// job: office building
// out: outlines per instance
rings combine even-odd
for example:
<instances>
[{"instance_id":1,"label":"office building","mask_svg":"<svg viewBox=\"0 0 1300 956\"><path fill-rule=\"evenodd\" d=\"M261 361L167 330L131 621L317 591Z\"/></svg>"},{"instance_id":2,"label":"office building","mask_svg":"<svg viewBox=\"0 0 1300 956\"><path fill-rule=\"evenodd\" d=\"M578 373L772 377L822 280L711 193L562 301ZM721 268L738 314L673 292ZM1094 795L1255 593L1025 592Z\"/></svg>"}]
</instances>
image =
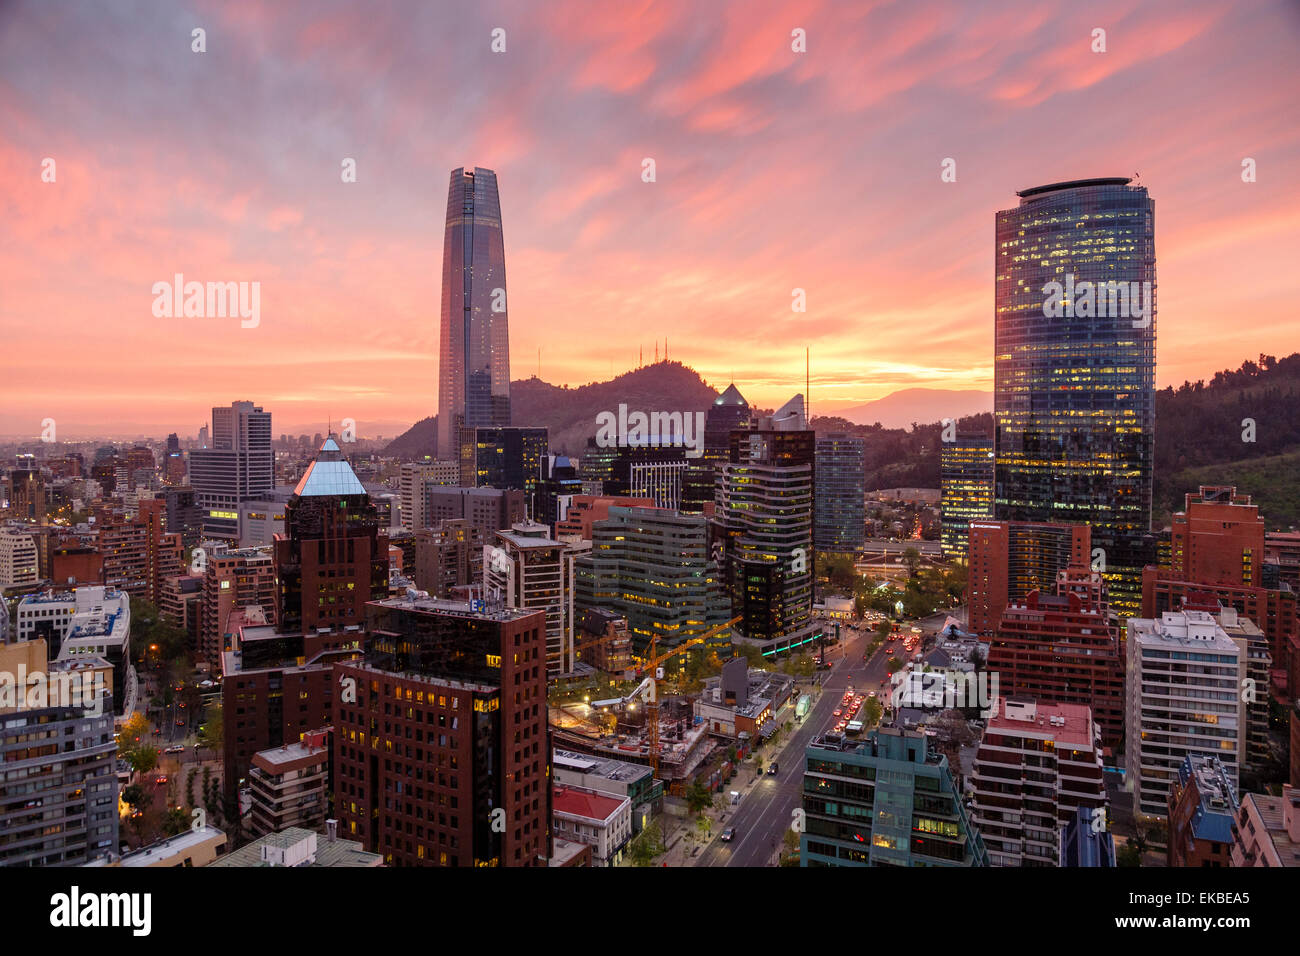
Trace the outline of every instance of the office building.
<instances>
[{"instance_id":1,"label":"office building","mask_svg":"<svg viewBox=\"0 0 1300 956\"><path fill-rule=\"evenodd\" d=\"M993 518L994 480L994 451L992 439L982 434L956 433L954 441L941 443L940 452L942 549L947 558L965 561L967 557L970 534L970 523L975 520L985 521Z\"/></svg>"},{"instance_id":2,"label":"office building","mask_svg":"<svg viewBox=\"0 0 1300 956\"><path fill-rule=\"evenodd\" d=\"M1103 550L1109 598L1122 621L1140 611L1140 571L1155 558L1151 528L1155 411L1156 272L1153 202L1145 189L1122 177L1058 182L1017 192L1019 205L996 214L994 397L996 474L995 513L1000 520L1087 523L1092 527L1092 545Z\"/></svg>"},{"instance_id":3,"label":"office building","mask_svg":"<svg viewBox=\"0 0 1300 956\"><path fill-rule=\"evenodd\" d=\"M992 866L1060 866L1061 832L1082 809L1088 809L1094 828L1106 829L1107 798L1103 774L1100 732L1088 706L1041 701L1025 697L1001 697L982 735L969 784L973 793L972 816L986 846Z\"/></svg>"},{"instance_id":4,"label":"office building","mask_svg":"<svg viewBox=\"0 0 1300 956\"><path fill-rule=\"evenodd\" d=\"M582 482L578 475L578 469L572 460L564 456L549 455L541 462L541 476L532 499L532 510L533 520L554 529L559 521L565 517L574 498L582 493Z\"/></svg>"},{"instance_id":5,"label":"office building","mask_svg":"<svg viewBox=\"0 0 1300 956\"><path fill-rule=\"evenodd\" d=\"M550 756L546 692L546 617L542 611L513 610L473 611L468 603L396 598L371 605L370 644L364 659L336 665L336 681L349 692L336 698L334 727L335 807L343 834L397 866L545 866L550 854Z\"/></svg>"},{"instance_id":6,"label":"office building","mask_svg":"<svg viewBox=\"0 0 1300 956\"><path fill-rule=\"evenodd\" d=\"M818 551L857 553L863 547L865 531L865 444L862 439L847 434L833 433L817 437L815 454L814 543Z\"/></svg>"},{"instance_id":7,"label":"office building","mask_svg":"<svg viewBox=\"0 0 1300 956\"><path fill-rule=\"evenodd\" d=\"M508 426L511 422L508 311L502 220L496 172L477 167L470 171L460 167L451 172L447 202L443 254L437 440L437 454L445 460L453 457L461 427Z\"/></svg>"},{"instance_id":8,"label":"office building","mask_svg":"<svg viewBox=\"0 0 1300 956\"><path fill-rule=\"evenodd\" d=\"M707 517L648 507L609 507L607 518L592 523L590 554L578 558L575 603L579 609L603 609L626 618L635 654L646 656L653 640L659 654L697 637L728 620L728 601L710 545L710 527ZM719 652L724 658L730 656L730 637L724 631L695 653ZM665 661L665 671L685 667L685 656Z\"/></svg>"},{"instance_id":9,"label":"office building","mask_svg":"<svg viewBox=\"0 0 1300 956\"><path fill-rule=\"evenodd\" d=\"M274 490L274 454L272 448L271 414L247 401L236 401L229 408L214 407L212 411L211 447L202 447L190 452L190 480L195 493L195 502L203 517L203 535L236 543L239 538L239 504L244 501L266 499Z\"/></svg>"},{"instance_id":10,"label":"office building","mask_svg":"<svg viewBox=\"0 0 1300 956\"><path fill-rule=\"evenodd\" d=\"M1235 789L1246 744L1246 713L1239 689L1247 671L1241 650L1208 613L1201 611L1165 612L1159 620L1130 618L1127 634L1126 750L1127 780L1132 781L1135 816L1164 819L1168 811L1168 794L1184 760L1189 754L1208 753L1219 758Z\"/></svg>"},{"instance_id":11,"label":"office building","mask_svg":"<svg viewBox=\"0 0 1300 956\"><path fill-rule=\"evenodd\" d=\"M714 522L716 540L730 598L732 615L744 618L737 628L739 639L756 646L763 653L772 654L810 644L820 635L820 627L812 617L814 558L813 547L813 513L815 433L807 428L802 395L797 395L772 416L764 418L755 429L732 431L729 461L718 466Z\"/></svg>"},{"instance_id":12,"label":"office building","mask_svg":"<svg viewBox=\"0 0 1300 956\"><path fill-rule=\"evenodd\" d=\"M556 523L555 534L556 540L592 540L594 523L608 518L611 507L624 507L651 508L655 507L653 499L647 498L635 498L628 496L596 496L583 494L574 496L564 517Z\"/></svg>"},{"instance_id":13,"label":"office building","mask_svg":"<svg viewBox=\"0 0 1300 956\"><path fill-rule=\"evenodd\" d=\"M549 453L548 430L544 427L463 427L460 432L460 486L523 490L527 501L533 502L542 474L542 466Z\"/></svg>"},{"instance_id":14,"label":"office building","mask_svg":"<svg viewBox=\"0 0 1300 956\"><path fill-rule=\"evenodd\" d=\"M365 622L365 603L388 596L388 558L386 538L379 535L380 519L369 497L332 436L323 441L316 458L307 469L285 507L286 534L275 541L274 556L277 585L275 622L281 632L304 632Z\"/></svg>"},{"instance_id":15,"label":"office building","mask_svg":"<svg viewBox=\"0 0 1300 956\"><path fill-rule=\"evenodd\" d=\"M800 866L988 866L989 858L977 829L973 826L945 756L930 748L923 733L882 727L857 740L830 735L814 738L805 751L803 794L806 828L801 837Z\"/></svg>"}]
</instances>

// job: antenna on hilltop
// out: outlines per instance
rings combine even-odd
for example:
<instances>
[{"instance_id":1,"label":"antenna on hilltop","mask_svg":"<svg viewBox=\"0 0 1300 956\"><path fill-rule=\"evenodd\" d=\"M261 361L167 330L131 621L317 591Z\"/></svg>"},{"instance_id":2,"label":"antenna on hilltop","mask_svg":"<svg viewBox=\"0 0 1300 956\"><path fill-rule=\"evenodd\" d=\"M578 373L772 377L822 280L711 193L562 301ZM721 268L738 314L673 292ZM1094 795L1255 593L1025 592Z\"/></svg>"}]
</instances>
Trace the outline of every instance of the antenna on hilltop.
<instances>
[{"instance_id":1,"label":"antenna on hilltop","mask_svg":"<svg viewBox=\"0 0 1300 956\"><path fill-rule=\"evenodd\" d=\"M810 388L810 349L806 346L806 374L805 397L805 413L807 421L811 423Z\"/></svg>"}]
</instances>

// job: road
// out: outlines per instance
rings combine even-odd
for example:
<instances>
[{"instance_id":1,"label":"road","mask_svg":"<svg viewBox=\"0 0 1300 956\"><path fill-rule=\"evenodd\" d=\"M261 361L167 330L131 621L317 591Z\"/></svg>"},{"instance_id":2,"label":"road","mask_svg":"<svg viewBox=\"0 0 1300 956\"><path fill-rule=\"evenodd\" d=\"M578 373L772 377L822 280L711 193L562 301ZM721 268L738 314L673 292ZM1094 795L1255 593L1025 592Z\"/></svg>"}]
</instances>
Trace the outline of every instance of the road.
<instances>
[{"instance_id":1,"label":"road","mask_svg":"<svg viewBox=\"0 0 1300 956\"><path fill-rule=\"evenodd\" d=\"M880 682L886 675L887 650L883 647L864 665L862 655L872 635L868 629L858 632L846 629L847 639L840 647L827 651L833 669L822 672L823 690L802 723L796 726L779 754L766 754L764 763L778 762L779 774L762 776L733 811L729 811L720 826L736 828L735 838L729 844L716 837L695 861L697 866L767 866L775 864L783 847L782 840L792 821L794 808L800 807L805 748L813 737L832 730L836 720L833 715L849 683L863 693L873 690L883 693Z\"/></svg>"},{"instance_id":2,"label":"road","mask_svg":"<svg viewBox=\"0 0 1300 956\"><path fill-rule=\"evenodd\" d=\"M791 827L794 809L801 806L805 748L813 737L832 731L837 720L833 714L849 684L864 695L874 690L884 704L888 688L880 683L888 676L887 661L896 653L902 656L901 641L883 645L865 664L861 657L875 634L867 624L859 633L845 627L842 633L848 636L841 646L827 652L832 669L823 673L823 691L802 723L796 726L779 755L765 754L765 765L776 759L780 773L761 777L733 810L729 809L718 830L734 826L736 833L731 843L715 838L693 863L698 866L771 866L778 862L785 832ZM904 634L919 626L927 636L937 632L950 612L943 612L903 624Z\"/></svg>"}]
</instances>

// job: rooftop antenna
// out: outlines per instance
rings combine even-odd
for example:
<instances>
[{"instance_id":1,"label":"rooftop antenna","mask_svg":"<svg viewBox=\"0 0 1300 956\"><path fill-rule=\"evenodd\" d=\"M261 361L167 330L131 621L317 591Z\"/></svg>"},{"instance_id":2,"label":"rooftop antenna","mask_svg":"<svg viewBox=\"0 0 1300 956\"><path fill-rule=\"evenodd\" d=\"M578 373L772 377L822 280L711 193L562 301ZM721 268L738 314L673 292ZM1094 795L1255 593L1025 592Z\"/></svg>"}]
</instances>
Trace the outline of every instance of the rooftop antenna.
<instances>
[{"instance_id":1,"label":"rooftop antenna","mask_svg":"<svg viewBox=\"0 0 1300 956\"><path fill-rule=\"evenodd\" d=\"M810 349L806 346L806 375L805 398L805 413L807 421L811 423L810 388Z\"/></svg>"},{"instance_id":2,"label":"rooftop antenna","mask_svg":"<svg viewBox=\"0 0 1300 956\"><path fill-rule=\"evenodd\" d=\"M658 343L656 339L655 346L655 363L658 364L659 358L659 352Z\"/></svg>"}]
</instances>

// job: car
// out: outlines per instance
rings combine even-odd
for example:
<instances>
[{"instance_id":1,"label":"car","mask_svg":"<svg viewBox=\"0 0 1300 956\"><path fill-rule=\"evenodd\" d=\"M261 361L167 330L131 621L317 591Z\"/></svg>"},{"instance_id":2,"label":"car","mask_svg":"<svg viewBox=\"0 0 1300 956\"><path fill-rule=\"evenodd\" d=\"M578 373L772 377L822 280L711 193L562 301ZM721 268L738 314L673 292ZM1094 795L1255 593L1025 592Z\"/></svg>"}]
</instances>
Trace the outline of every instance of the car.
<instances>
[{"instance_id":1,"label":"car","mask_svg":"<svg viewBox=\"0 0 1300 956\"><path fill-rule=\"evenodd\" d=\"M164 754L168 754L183 753L186 748L182 745L167 746L163 751Z\"/></svg>"},{"instance_id":2,"label":"car","mask_svg":"<svg viewBox=\"0 0 1300 956\"><path fill-rule=\"evenodd\" d=\"M767 775L777 775L779 771L778 768L778 763L774 761L769 766L766 771Z\"/></svg>"},{"instance_id":3,"label":"car","mask_svg":"<svg viewBox=\"0 0 1300 956\"><path fill-rule=\"evenodd\" d=\"M181 727L185 726L185 721L181 719L177 719L175 722L176 726L181 726Z\"/></svg>"},{"instance_id":4,"label":"car","mask_svg":"<svg viewBox=\"0 0 1300 956\"><path fill-rule=\"evenodd\" d=\"M838 717L842 716L842 710L838 708L833 711L833 716Z\"/></svg>"},{"instance_id":5,"label":"car","mask_svg":"<svg viewBox=\"0 0 1300 956\"><path fill-rule=\"evenodd\" d=\"M157 776L155 783L158 785L162 785L166 783L168 779L166 774Z\"/></svg>"},{"instance_id":6,"label":"car","mask_svg":"<svg viewBox=\"0 0 1300 956\"><path fill-rule=\"evenodd\" d=\"M869 696L873 698L875 698L877 695L876 691L873 690L869 692Z\"/></svg>"},{"instance_id":7,"label":"car","mask_svg":"<svg viewBox=\"0 0 1300 956\"><path fill-rule=\"evenodd\" d=\"M721 840L724 842L730 842L735 838L735 827L726 827L721 834Z\"/></svg>"}]
</instances>

